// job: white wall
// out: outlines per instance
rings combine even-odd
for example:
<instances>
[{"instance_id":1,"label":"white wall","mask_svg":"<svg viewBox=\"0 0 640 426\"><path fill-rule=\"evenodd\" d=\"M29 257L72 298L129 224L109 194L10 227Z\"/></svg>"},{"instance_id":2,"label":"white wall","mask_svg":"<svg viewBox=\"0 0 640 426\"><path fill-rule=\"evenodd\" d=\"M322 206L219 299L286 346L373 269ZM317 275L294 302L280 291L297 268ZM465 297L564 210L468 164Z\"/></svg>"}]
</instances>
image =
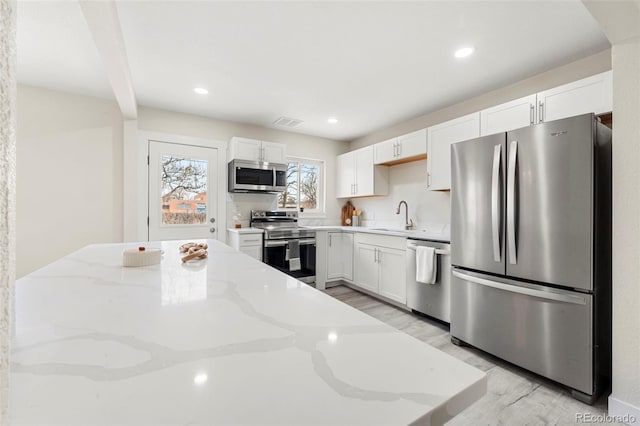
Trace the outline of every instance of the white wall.
<instances>
[{"instance_id":1,"label":"white wall","mask_svg":"<svg viewBox=\"0 0 640 426\"><path fill-rule=\"evenodd\" d=\"M583 0L584 4L598 22L612 44L613 98L614 121L613 128L613 276L613 310L612 393L609 398L609 415L619 416L628 424L640 424L640 188L640 26L640 0L621 2L605 2L590 0ZM631 415L636 421L631 421Z\"/></svg>"},{"instance_id":2,"label":"white wall","mask_svg":"<svg viewBox=\"0 0 640 426\"><path fill-rule=\"evenodd\" d=\"M334 224L339 223L341 206L335 198L336 176L335 164L336 156L348 150L348 143L257 126L150 108L140 107L138 118L138 129L142 130L222 141L228 141L234 136L241 136L260 140L264 140L286 144L288 156L321 160L325 161L326 191L326 216L303 221L300 223ZM243 226L248 226L250 209L274 209L276 205L276 196L265 194L239 194L227 193L227 227L232 226L232 216L237 212L241 213Z\"/></svg>"},{"instance_id":3,"label":"white wall","mask_svg":"<svg viewBox=\"0 0 640 426\"><path fill-rule=\"evenodd\" d=\"M0 1L0 426L8 425L8 410L9 362L11 342L11 333L13 321L13 302L15 271L15 181L16 177L15 160L15 111L16 93L15 89L16 79L16 1Z\"/></svg>"},{"instance_id":4,"label":"white wall","mask_svg":"<svg viewBox=\"0 0 640 426\"><path fill-rule=\"evenodd\" d=\"M386 196L359 198L352 198L351 201L354 206L363 210L361 226L400 228L404 225L405 217L405 209L403 205L400 215L395 214L399 202L404 199L408 204L409 217L415 224L414 229L440 229L450 224L450 193L446 191L429 191L426 187L426 159L398 165L389 166L390 194Z\"/></svg>"},{"instance_id":5,"label":"white wall","mask_svg":"<svg viewBox=\"0 0 640 426\"><path fill-rule=\"evenodd\" d=\"M117 104L113 101L19 85L17 97L17 277L22 276L88 244L122 241L122 134L123 124Z\"/></svg>"},{"instance_id":6,"label":"white wall","mask_svg":"<svg viewBox=\"0 0 640 426\"><path fill-rule=\"evenodd\" d=\"M640 39L632 43L625 43L613 46L613 55L614 73L613 78L614 98L613 155L613 295L613 323L612 398L630 405L635 409L626 411L633 413L640 425L640 184ZM625 414L622 410L615 414Z\"/></svg>"}]
</instances>

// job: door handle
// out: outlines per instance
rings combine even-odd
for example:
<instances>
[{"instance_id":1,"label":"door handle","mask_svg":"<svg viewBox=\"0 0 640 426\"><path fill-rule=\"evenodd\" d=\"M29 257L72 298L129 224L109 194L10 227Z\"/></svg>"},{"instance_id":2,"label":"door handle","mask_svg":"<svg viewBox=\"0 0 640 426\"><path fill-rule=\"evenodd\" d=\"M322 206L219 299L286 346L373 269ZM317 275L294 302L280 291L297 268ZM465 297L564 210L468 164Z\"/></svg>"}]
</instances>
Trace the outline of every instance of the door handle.
<instances>
[{"instance_id":1,"label":"door handle","mask_svg":"<svg viewBox=\"0 0 640 426\"><path fill-rule=\"evenodd\" d=\"M499 289L513 293L517 293L542 299L581 305L586 305L586 301L584 296L576 295L561 294L553 292L534 289L532 288L519 286L514 284L508 284L474 276L464 273L454 269L452 275L463 280L488 287Z\"/></svg>"},{"instance_id":2,"label":"door handle","mask_svg":"<svg viewBox=\"0 0 640 426\"><path fill-rule=\"evenodd\" d=\"M535 120L534 119L535 106L534 104L530 104L530 124L533 125Z\"/></svg>"},{"instance_id":3,"label":"door handle","mask_svg":"<svg viewBox=\"0 0 640 426\"><path fill-rule=\"evenodd\" d=\"M512 265L517 263L516 236L516 201L515 199L517 190L515 181L516 177L517 150L518 144L516 140L515 140L510 143L509 154L508 172L507 183L507 229L509 253L509 261Z\"/></svg>"},{"instance_id":4,"label":"door handle","mask_svg":"<svg viewBox=\"0 0 640 426\"><path fill-rule=\"evenodd\" d=\"M544 104L541 100L539 103L539 108L538 115L539 113L538 122L541 123L544 121Z\"/></svg>"},{"instance_id":5,"label":"door handle","mask_svg":"<svg viewBox=\"0 0 640 426\"><path fill-rule=\"evenodd\" d=\"M501 199L500 194L501 183L500 180L500 171L502 151L502 144L494 146L494 151L492 175L491 210L492 226L492 237L493 245L494 261L501 262L500 232L501 231L500 210Z\"/></svg>"}]
</instances>

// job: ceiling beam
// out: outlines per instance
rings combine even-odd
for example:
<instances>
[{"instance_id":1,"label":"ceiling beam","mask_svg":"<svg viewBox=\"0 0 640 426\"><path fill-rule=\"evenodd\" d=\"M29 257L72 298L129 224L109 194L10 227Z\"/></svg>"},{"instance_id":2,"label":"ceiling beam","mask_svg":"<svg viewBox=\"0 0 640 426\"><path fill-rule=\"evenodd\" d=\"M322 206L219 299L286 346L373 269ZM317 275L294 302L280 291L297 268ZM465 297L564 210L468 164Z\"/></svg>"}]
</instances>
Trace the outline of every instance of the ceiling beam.
<instances>
[{"instance_id":1,"label":"ceiling beam","mask_svg":"<svg viewBox=\"0 0 640 426\"><path fill-rule=\"evenodd\" d=\"M102 60L106 74L122 113L124 119L137 119L137 104L124 42L116 6L114 0L100 1L79 0L80 6L86 20L99 54Z\"/></svg>"}]
</instances>

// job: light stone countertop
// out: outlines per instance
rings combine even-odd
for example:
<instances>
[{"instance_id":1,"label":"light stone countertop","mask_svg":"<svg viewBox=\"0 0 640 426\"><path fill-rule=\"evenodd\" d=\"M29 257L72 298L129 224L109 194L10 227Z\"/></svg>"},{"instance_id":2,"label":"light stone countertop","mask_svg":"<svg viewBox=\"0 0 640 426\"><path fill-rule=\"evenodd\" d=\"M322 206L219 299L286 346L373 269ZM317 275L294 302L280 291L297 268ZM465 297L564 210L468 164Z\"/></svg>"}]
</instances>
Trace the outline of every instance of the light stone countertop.
<instances>
[{"instance_id":1,"label":"light stone countertop","mask_svg":"<svg viewBox=\"0 0 640 426\"><path fill-rule=\"evenodd\" d=\"M394 424L442 424L480 398L486 391L486 374L317 290L215 240L209 240L209 258L182 265L177 242L90 245L16 281L16 317L11 362L10 425L106 425L267 424L290 425L313 424L349 425ZM138 268L122 268L122 250L142 245L164 249L162 264Z\"/></svg>"},{"instance_id":2,"label":"light stone countertop","mask_svg":"<svg viewBox=\"0 0 640 426\"><path fill-rule=\"evenodd\" d=\"M261 234L265 231L262 229L248 227L250 228L227 228L228 233L229 232L241 234L256 234L260 233Z\"/></svg>"}]
</instances>

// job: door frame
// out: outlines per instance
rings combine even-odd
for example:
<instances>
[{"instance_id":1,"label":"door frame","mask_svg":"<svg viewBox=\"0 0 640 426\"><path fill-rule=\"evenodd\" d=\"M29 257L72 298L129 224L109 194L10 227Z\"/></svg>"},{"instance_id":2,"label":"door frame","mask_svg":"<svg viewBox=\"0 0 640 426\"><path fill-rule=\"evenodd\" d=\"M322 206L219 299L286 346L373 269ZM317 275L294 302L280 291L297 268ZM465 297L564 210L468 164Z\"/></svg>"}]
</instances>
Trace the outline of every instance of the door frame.
<instances>
[{"instance_id":1,"label":"door frame","mask_svg":"<svg viewBox=\"0 0 640 426\"><path fill-rule=\"evenodd\" d=\"M149 140L154 141L208 148L215 148L219 150L217 168L218 172L217 183L217 209L215 216L218 222L216 239L226 244L226 229L227 225L226 214L227 168L227 151L228 143L224 141L219 141L165 133L138 130L136 139L135 168L135 191L136 197L135 204L135 228L133 233L136 241L148 241L149 229L147 221L149 204L148 187L149 183L148 170ZM131 240L131 236L125 236L125 240Z\"/></svg>"}]
</instances>

